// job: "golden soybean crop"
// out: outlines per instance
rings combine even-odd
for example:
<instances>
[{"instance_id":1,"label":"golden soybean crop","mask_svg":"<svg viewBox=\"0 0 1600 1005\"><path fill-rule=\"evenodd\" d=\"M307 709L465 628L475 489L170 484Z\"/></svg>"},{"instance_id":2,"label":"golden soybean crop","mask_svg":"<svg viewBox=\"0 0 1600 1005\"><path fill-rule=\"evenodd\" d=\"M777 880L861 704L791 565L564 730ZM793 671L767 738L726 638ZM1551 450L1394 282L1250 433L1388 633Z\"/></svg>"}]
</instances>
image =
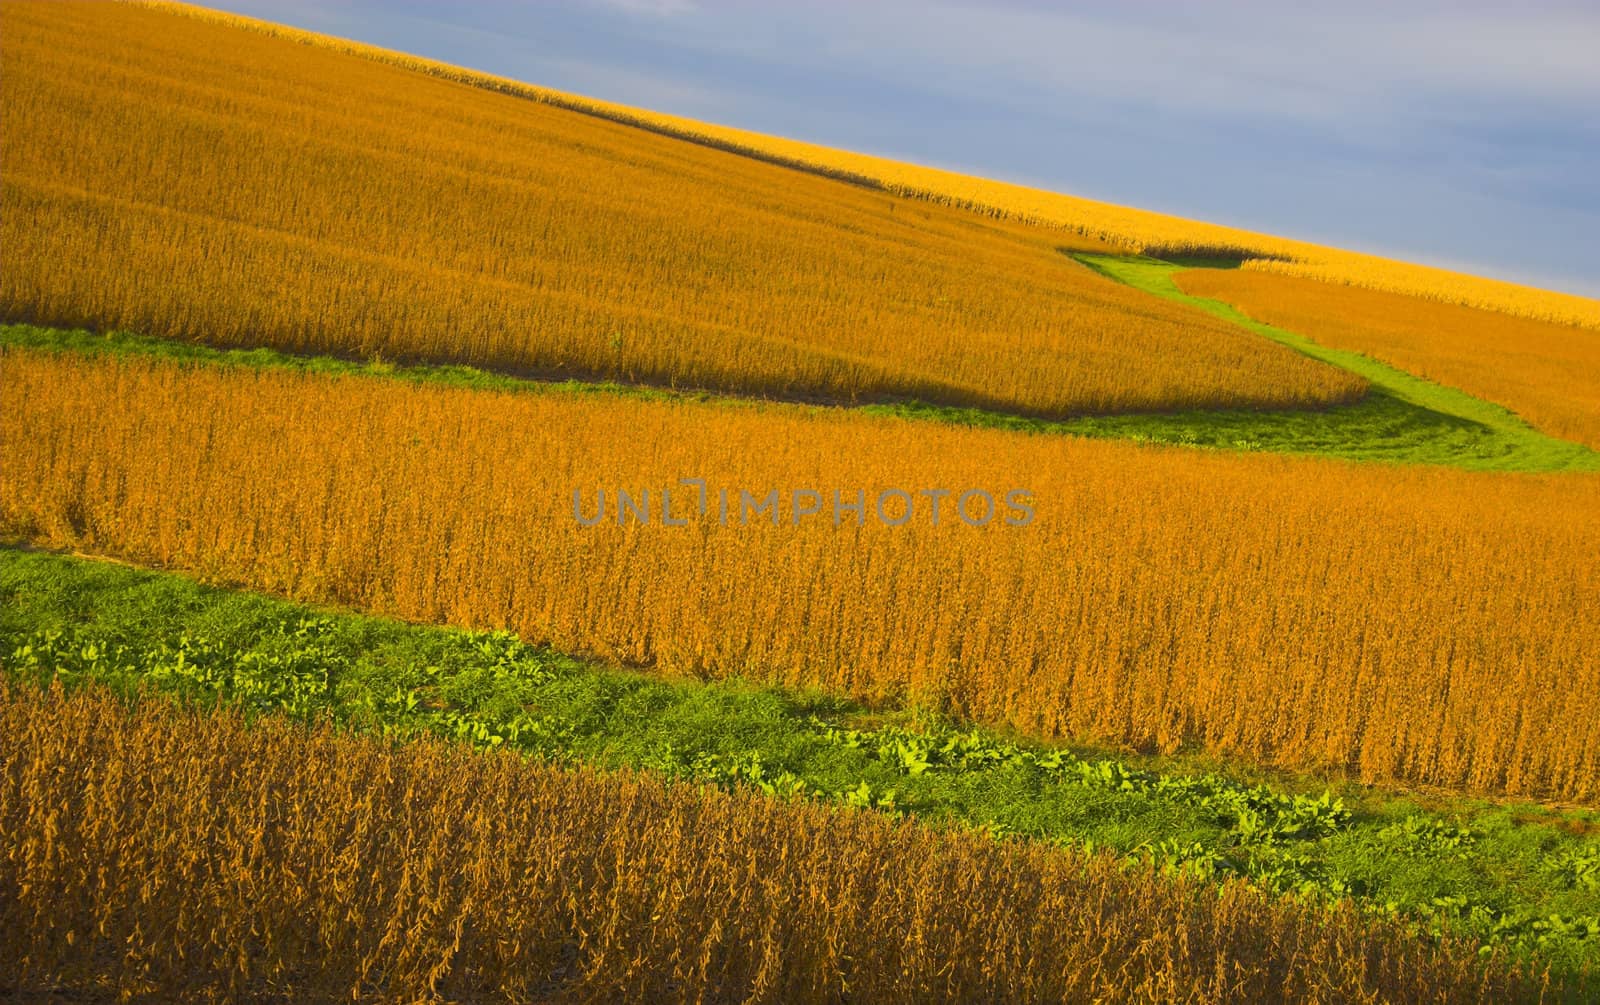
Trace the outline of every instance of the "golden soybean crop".
<instances>
[{"instance_id":1,"label":"golden soybean crop","mask_svg":"<svg viewBox=\"0 0 1600 1005\"><path fill-rule=\"evenodd\" d=\"M1600 302L1587 298L1198 221L712 124L569 94L371 46L181 3L151 0L144 6L333 50L498 92L572 109L861 184L911 198L1057 228L1085 238L1152 255L1223 255L1247 258L1244 268L1381 290L1600 331Z\"/></svg>"},{"instance_id":2,"label":"golden soybean crop","mask_svg":"<svg viewBox=\"0 0 1600 1005\"><path fill-rule=\"evenodd\" d=\"M649 775L564 769L426 740L401 745L222 712L180 711L157 701L134 708L100 690L67 695L0 683L0 965L19 991L117 993L168 1000L523 1001L1041 1002L1406 1001L1410 1002L1535 1001L1539 983L1496 957L1480 964L1472 944L1447 938L1438 945L1342 906L1331 910L1270 899L1238 883L1215 887L1045 847L892 821L881 815L668 783Z\"/></svg>"},{"instance_id":3,"label":"golden soybean crop","mask_svg":"<svg viewBox=\"0 0 1600 1005\"><path fill-rule=\"evenodd\" d=\"M1180 274L1176 283L1191 295L1224 300L1262 321L1303 334L1329 346L1362 352L1416 374L1507 407L1544 432L1600 448L1600 332L1501 315L1455 305L1265 273L1203 269Z\"/></svg>"},{"instance_id":4,"label":"golden soybean crop","mask_svg":"<svg viewBox=\"0 0 1600 1005\"><path fill-rule=\"evenodd\" d=\"M0 357L0 519L17 536L419 620L512 629L529 639L667 671L824 687L871 701L933 701L955 713L1028 731L1170 751L1188 745L1265 762L1352 770L1363 776L1589 801L1600 798L1600 572L1600 479L1411 469L1011 434L785 406L741 407L549 393L485 393L370 379L11 351ZM574 520L572 492L582 491L591 517L596 491L660 492L689 477L752 494L811 489L830 497L828 511L793 523L690 518L688 526ZM904 527L831 514L831 494L890 490L1031 490L1037 516L1028 526L931 524L926 503ZM673 507L681 516L694 491L681 488Z\"/></svg>"},{"instance_id":5,"label":"golden soybean crop","mask_svg":"<svg viewBox=\"0 0 1600 1005\"><path fill-rule=\"evenodd\" d=\"M0 227L8 261L0 277L0 317L307 353L464 363L537 375L594 377L769 395L848 399L902 397L1047 415L1198 407L1322 405L1359 398L1365 382L1192 310L1115 285L1067 258L1057 246L1102 244L911 202L582 114L256 33L122 4L5 5L3 126L7 141Z\"/></svg>"}]
</instances>

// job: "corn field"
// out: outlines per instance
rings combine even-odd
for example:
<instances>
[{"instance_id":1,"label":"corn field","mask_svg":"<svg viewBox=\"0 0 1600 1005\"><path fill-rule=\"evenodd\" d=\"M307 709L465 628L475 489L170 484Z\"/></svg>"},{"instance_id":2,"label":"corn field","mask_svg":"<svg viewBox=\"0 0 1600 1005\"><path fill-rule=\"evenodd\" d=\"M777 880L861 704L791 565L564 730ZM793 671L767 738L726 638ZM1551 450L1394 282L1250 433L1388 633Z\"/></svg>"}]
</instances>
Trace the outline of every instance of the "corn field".
<instances>
[{"instance_id":1,"label":"corn field","mask_svg":"<svg viewBox=\"0 0 1600 1005\"><path fill-rule=\"evenodd\" d=\"M1247 258L1243 267L1485 309L1557 324L1600 330L1600 304L1592 299L1127 207L736 129L569 94L375 47L167 0L149 0L140 6L347 54L491 91L568 109L923 201L1053 228L1064 233L1150 255L1220 255Z\"/></svg>"},{"instance_id":2,"label":"corn field","mask_svg":"<svg viewBox=\"0 0 1600 1005\"><path fill-rule=\"evenodd\" d=\"M1176 283L1192 295L1222 300L1267 323L1310 335L1325 345L1362 352L1413 373L1507 407L1544 432L1600 448L1600 336L1588 331L1392 294L1257 272L1208 270L1181 273Z\"/></svg>"},{"instance_id":3,"label":"corn field","mask_svg":"<svg viewBox=\"0 0 1600 1005\"><path fill-rule=\"evenodd\" d=\"M195 1000L382 1000L748 1002L969 1002L1534 1001L1540 985L1493 958L1481 964L1469 943L1431 943L1350 911L1276 902L1236 885L1215 888L1043 847L893 821L880 815L667 783L647 775L569 771L429 741L397 744L262 719L249 726L231 711L180 710L154 700L131 709L105 693L0 685L0 970L14 991L60 990Z\"/></svg>"},{"instance_id":4,"label":"corn field","mask_svg":"<svg viewBox=\"0 0 1600 1005\"><path fill-rule=\"evenodd\" d=\"M1266 762L1457 787L1588 801L1600 798L1600 571L1600 478L1493 474L1222 454L953 427L792 406L740 407L553 393L485 393L359 376L334 377L13 350L0 357L0 520L11 534L310 599L336 601L414 620L513 630L527 639L670 672L824 687L872 702L918 701L1025 731L1171 752L1189 746ZM928 520L928 500L916 496L917 518L898 527L833 509L836 502L933 489L1031 492L1034 519L1023 526ZM827 502L821 513L724 522L692 513L680 479L703 479L711 491L813 490ZM682 527L619 519L614 494L672 491ZM598 491L613 493L613 510L592 527L575 519L573 493L590 521Z\"/></svg>"},{"instance_id":5,"label":"corn field","mask_svg":"<svg viewBox=\"0 0 1600 1005\"><path fill-rule=\"evenodd\" d=\"M128 5L10 5L5 6L6 153L1 233L9 258L0 279L0 316L44 324L122 330L228 345L404 360L456 362L537 375L602 378L781 396L849 399L899 397L1044 414L1219 406L1320 405L1360 398L1365 382L1197 312L1108 283L1060 253L1061 236L919 205L567 110L439 80L331 51Z\"/></svg>"}]
</instances>

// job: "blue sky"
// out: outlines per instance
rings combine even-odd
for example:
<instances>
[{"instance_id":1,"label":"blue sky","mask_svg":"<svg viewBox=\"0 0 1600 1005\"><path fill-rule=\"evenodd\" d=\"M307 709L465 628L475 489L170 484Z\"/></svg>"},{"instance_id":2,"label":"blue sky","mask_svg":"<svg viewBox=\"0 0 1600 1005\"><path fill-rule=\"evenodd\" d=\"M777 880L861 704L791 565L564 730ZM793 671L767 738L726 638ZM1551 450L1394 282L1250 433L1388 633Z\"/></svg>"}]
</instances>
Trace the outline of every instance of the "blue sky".
<instances>
[{"instance_id":1,"label":"blue sky","mask_svg":"<svg viewBox=\"0 0 1600 1005\"><path fill-rule=\"evenodd\" d=\"M734 3L702 0L433 3L403 0L213 0L212 5L612 101L1066 192L1600 297L1600 5L1345 2L1296 8L1280 2L1050 4L1032 1Z\"/></svg>"}]
</instances>

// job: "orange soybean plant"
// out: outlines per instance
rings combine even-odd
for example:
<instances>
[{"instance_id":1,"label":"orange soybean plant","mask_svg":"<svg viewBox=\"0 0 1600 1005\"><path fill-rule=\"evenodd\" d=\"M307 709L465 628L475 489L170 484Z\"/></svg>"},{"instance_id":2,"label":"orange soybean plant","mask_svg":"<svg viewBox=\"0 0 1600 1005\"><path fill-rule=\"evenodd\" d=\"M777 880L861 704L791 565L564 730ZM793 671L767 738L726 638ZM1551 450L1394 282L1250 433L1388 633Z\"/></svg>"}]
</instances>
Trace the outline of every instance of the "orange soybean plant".
<instances>
[{"instance_id":1,"label":"orange soybean plant","mask_svg":"<svg viewBox=\"0 0 1600 1005\"><path fill-rule=\"evenodd\" d=\"M1224 300L1259 320L1306 335L1329 346L1362 352L1408 371L1506 406L1546 433L1600 448L1600 331L1515 318L1475 309L1351 287L1258 272L1209 270L1181 273L1177 285L1192 295Z\"/></svg>"},{"instance_id":2,"label":"orange soybean plant","mask_svg":"<svg viewBox=\"0 0 1600 1005\"><path fill-rule=\"evenodd\" d=\"M488 393L359 376L339 377L9 350L0 357L0 522L12 535L423 621L510 628L528 639L662 670L828 688L869 701L935 703L958 715L1037 733L1171 751L1187 746L1279 764L1352 770L1363 777L1600 801L1600 575L1600 478L1412 469L1014 434L791 406L666 402L560 392ZM951 496L936 527L928 491L989 492L996 513L980 527L957 518ZM1005 493L1026 489L1034 518L1019 525Z\"/></svg>"},{"instance_id":3,"label":"orange soybean plant","mask_svg":"<svg viewBox=\"0 0 1600 1005\"><path fill-rule=\"evenodd\" d=\"M1268 271L1393 292L1445 303L1468 305L1522 317L1600 330L1600 301L1583 297L1113 204L684 118L561 92L381 48L168 0L145 0L146 7L312 45L487 90L545 103L875 188L900 196L1056 229L1076 240L1086 239L1152 255L1219 255L1243 257L1245 269Z\"/></svg>"},{"instance_id":4,"label":"orange soybean plant","mask_svg":"<svg viewBox=\"0 0 1600 1005\"><path fill-rule=\"evenodd\" d=\"M1323 405L1360 398L1365 382L1193 310L1117 286L1068 259L1057 246L1104 248L1100 243L922 204L567 110L283 39L126 4L5 4L1 120L7 142L0 225L7 266L0 273L0 318L336 355L456 362L539 375L593 377L777 396L875 399L900 397L1042 414L1233 406Z\"/></svg>"},{"instance_id":5,"label":"orange soybean plant","mask_svg":"<svg viewBox=\"0 0 1600 1005\"><path fill-rule=\"evenodd\" d=\"M105 694L0 684L0 977L16 991L85 992L160 1000L814 1002L1445 1002L1538 1000L1540 980L1452 938L1436 943L1351 910L1275 901L1236 883L1217 888L1040 846L890 820L883 815L666 783L649 775L572 770L425 740L403 745L262 719L249 726L233 712L181 711L158 701L132 708Z\"/></svg>"}]
</instances>

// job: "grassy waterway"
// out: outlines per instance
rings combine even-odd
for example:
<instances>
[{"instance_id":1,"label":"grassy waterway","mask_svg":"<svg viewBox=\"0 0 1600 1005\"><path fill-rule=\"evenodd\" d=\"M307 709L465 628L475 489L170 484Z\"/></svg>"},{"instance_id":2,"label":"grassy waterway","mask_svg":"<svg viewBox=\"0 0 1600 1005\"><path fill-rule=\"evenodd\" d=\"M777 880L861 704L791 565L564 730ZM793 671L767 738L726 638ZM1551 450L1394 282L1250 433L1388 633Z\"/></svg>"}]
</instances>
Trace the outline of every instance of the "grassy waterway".
<instances>
[{"instance_id":1,"label":"grassy waterway","mask_svg":"<svg viewBox=\"0 0 1600 1005\"><path fill-rule=\"evenodd\" d=\"M400 737L430 734L565 762L657 770L690 783L759 788L781 798L829 800L948 825L985 829L997 837L1106 849L1177 872L1218 879L1240 876L1277 893L1321 900L1344 899L1410 919L1423 930L1460 929L1576 974L1600 964L1600 810L1372 788L1340 779L1267 772L1191 756L1157 758L1081 747L1055 747L906 710L867 709L836 698L730 683L666 680L523 645L509 634L420 626L202 585L184 576L16 548L0 548L0 665L13 679L107 685L123 693L229 705Z\"/></svg>"},{"instance_id":2,"label":"grassy waterway","mask_svg":"<svg viewBox=\"0 0 1600 1005\"><path fill-rule=\"evenodd\" d=\"M1527 471L1600 470L1600 454L1582 445L1550 437L1534 429L1509 410L1452 388L1420 378L1360 353L1326 347L1306 336L1256 321L1224 302L1187 295L1172 281L1175 274L1205 263L1194 261L1171 262L1141 257L1074 254L1073 258L1109 278L1163 298L1193 306L1323 362L1354 372L1368 380L1372 387L1365 400L1355 404L1314 411L1272 412L1201 412L1169 417L1167 422L1192 424L1195 442L1226 446L1227 436L1236 436L1258 449L1329 455L1348 459L1441 465L1484 470ZM1140 426L1133 416L1098 421L1106 435L1122 427L1137 435Z\"/></svg>"},{"instance_id":3,"label":"grassy waterway","mask_svg":"<svg viewBox=\"0 0 1600 1005\"><path fill-rule=\"evenodd\" d=\"M537 380L456 365L407 365L378 360L350 360L324 356L295 356L268 349L225 349L122 332L100 333L17 324L0 325L0 345L57 351L169 357L197 364L278 368L494 390L536 393L604 394L713 403L727 407L778 408L851 408L889 420L940 422L1043 435L1069 435L1214 449L1319 455L1349 460L1449 466L1470 469L1522 471L1600 470L1600 453L1537 433L1502 409L1408 375L1356 354L1316 348L1386 370L1417 386L1405 397L1373 380L1373 389L1362 402L1332 409L1279 411L1214 410L1093 416L1054 420L907 401L852 405L787 403L699 391L680 391L607 382ZM1127 273L1153 285L1156 278L1171 286L1170 273L1180 267L1162 265ZM1447 402L1449 407L1420 404L1430 389ZM1250 325L1311 345L1306 339L1246 320Z\"/></svg>"}]
</instances>

